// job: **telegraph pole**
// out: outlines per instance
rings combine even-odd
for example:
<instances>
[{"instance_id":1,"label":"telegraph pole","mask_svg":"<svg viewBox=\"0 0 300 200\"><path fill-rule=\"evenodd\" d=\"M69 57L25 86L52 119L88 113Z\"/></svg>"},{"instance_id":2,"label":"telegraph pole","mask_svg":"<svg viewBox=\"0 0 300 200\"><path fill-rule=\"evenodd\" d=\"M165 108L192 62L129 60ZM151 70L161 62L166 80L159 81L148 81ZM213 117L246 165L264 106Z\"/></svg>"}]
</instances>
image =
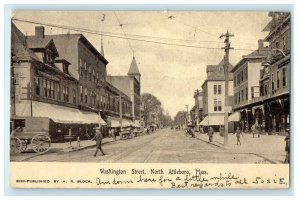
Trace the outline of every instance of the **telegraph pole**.
<instances>
[{"instance_id":1,"label":"telegraph pole","mask_svg":"<svg viewBox=\"0 0 300 200\"><path fill-rule=\"evenodd\" d=\"M122 129L122 120L123 116L122 105L122 97L120 94L119 99L119 107L120 121L120 129Z\"/></svg>"},{"instance_id":2,"label":"telegraph pole","mask_svg":"<svg viewBox=\"0 0 300 200\"><path fill-rule=\"evenodd\" d=\"M224 60L224 66L225 84L225 104L224 108L225 112L224 121L225 128L224 139L224 144L225 146L228 145L228 118L229 106L228 87L229 75L228 71L229 63L229 50L234 48L231 48L230 45L230 37L233 37L234 35L229 33L228 29L226 33L227 34L223 34L219 37L221 38L225 37L225 42L224 40L225 46L220 49L224 49L225 53Z\"/></svg>"}]
</instances>

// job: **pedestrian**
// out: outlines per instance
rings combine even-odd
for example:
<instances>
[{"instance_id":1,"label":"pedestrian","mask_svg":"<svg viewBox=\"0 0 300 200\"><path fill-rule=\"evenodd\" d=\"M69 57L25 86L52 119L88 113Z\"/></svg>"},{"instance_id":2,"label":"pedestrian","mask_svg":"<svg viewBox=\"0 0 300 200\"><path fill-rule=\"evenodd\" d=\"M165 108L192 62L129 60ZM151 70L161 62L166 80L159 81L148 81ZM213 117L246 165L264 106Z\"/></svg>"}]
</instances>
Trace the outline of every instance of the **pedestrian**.
<instances>
[{"instance_id":1,"label":"pedestrian","mask_svg":"<svg viewBox=\"0 0 300 200\"><path fill-rule=\"evenodd\" d=\"M224 137L224 134L225 130L223 126L220 126L220 131L219 129L220 133L220 136L223 137Z\"/></svg>"},{"instance_id":2,"label":"pedestrian","mask_svg":"<svg viewBox=\"0 0 300 200\"><path fill-rule=\"evenodd\" d=\"M241 136L242 135L243 137L242 131L241 131L239 126L238 126L235 132L237 140L237 144L236 145L240 144L241 147L240 135Z\"/></svg>"},{"instance_id":3,"label":"pedestrian","mask_svg":"<svg viewBox=\"0 0 300 200\"><path fill-rule=\"evenodd\" d=\"M210 144L213 140L214 131L212 127L210 125L208 132L209 140L209 142Z\"/></svg>"},{"instance_id":4,"label":"pedestrian","mask_svg":"<svg viewBox=\"0 0 300 200\"><path fill-rule=\"evenodd\" d=\"M290 142L289 129L287 129L287 132L288 134L285 139L286 144L285 147L286 155L284 163L290 163L290 158L289 160L290 154Z\"/></svg>"},{"instance_id":5,"label":"pedestrian","mask_svg":"<svg viewBox=\"0 0 300 200\"><path fill-rule=\"evenodd\" d=\"M255 137L256 129L255 125L254 123L251 127L252 135L253 133L253 139Z\"/></svg>"},{"instance_id":6,"label":"pedestrian","mask_svg":"<svg viewBox=\"0 0 300 200\"><path fill-rule=\"evenodd\" d=\"M96 142L96 150L94 154L94 156L95 158L97 154L99 150L100 150L100 151L102 154L102 156L105 155L101 147L102 143L103 136L101 132L100 127L97 127L93 129L97 130L96 131L94 138L91 140L95 140Z\"/></svg>"}]
</instances>

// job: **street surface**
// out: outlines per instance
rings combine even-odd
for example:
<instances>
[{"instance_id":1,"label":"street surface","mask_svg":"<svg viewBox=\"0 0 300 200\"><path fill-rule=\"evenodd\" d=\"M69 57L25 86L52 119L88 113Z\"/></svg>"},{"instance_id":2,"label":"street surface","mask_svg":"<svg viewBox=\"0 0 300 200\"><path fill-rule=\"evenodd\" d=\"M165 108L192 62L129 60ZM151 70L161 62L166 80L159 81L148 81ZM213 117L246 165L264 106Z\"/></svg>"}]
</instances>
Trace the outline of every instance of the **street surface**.
<instances>
[{"instance_id":1,"label":"street surface","mask_svg":"<svg viewBox=\"0 0 300 200\"><path fill-rule=\"evenodd\" d=\"M24 153L11 157L11 161L46 162L90 162L121 163L263 163L282 163L285 157L284 144L284 137L275 135L263 135L259 138L252 138L252 135L246 134L241 138L242 146L235 145L236 140L235 135L230 134L228 146L224 147L222 142L223 138L216 133L214 136L214 140L212 144L207 143L208 138L206 134L197 133L195 138L185 135L184 130L180 130L160 129L153 133L140 136L125 140L121 140L105 143L102 147L106 155L102 156L93 157L95 147L86 148L79 151L64 152L53 149L44 154L28 153Z\"/></svg>"}]
</instances>

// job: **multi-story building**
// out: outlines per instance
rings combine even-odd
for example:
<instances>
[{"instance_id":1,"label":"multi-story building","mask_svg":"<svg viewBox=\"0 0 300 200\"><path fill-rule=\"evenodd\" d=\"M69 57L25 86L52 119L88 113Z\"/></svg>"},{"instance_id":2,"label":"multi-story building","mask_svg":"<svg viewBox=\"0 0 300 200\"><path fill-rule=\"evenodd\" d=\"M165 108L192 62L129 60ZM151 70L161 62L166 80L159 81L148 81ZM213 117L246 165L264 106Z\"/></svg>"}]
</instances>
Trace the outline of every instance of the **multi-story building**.
<instances>
[{"instance_id":1,"label":"multi-story building","mask_svg":"<svg viewBox=\"0 0 300 200\"><path fill-rule=\"evenodd\" d=\"M107 110L104 111L105 120L107 121L109 126L112 127L119 127L132 125L132 103L129 97L125 94L109 83L106 83L106 84L105 88L108 95L108 102L109 102Z\"/></svg>"},{"instance_id":2,"label":"multi-story building","mask_svg":"<svg viewBox=\"0 0 300 200\"><path fill-rule=\"evenodd\" d=\"M140 124L141 122L141 100L140 87L141 89L140 80L141 75L140 73L134 57L133 56L132 64L131 62L130 68L127 74L127 76L107 76L107 82L114 86L120 90L128 96L129 96L132 102L132 118L135 124Z\"/></svg>"},{"instance_id":3,"label":"multi-story building","mask_svg":"<svg viewBox=\"0 0 300 200\"><path fill-rule=\"evenodd\" d=\"M260 72L263 68L261 63L266 59L268 52L268 48L264 47L264 40L258 40L258 49L251 53L242 57L242 59L236 64L232 70L234 83L233 85L234 89L233 111L237 111L232 115L237 115L236 120L241 122L242 129L245 130L250 128L253 123L255 123L255 119L254 114L252 110L252 106L248 104L255 98L258 98L260 95Z\"/></svg>"},{"instance_id":4,"label":"multi-story building","mask_svg":"<svg viewBox=\"0 0 300 200\"><path fill-rule=\"evenodd\" d=\"M207 65L207 78L202 85L203 99L203 115L204 119L200 122L200 126L213 126L217 131L219 127L224 125L224 115L226 107L225 106L225 84L224 63L224 59L217 65ZM233 92L233 77L231 71L234 67L229 63L228 72L229 70L228 87L228 103L229 103L228 107L232 106ZM232 129L230 124L229 130Z\"/></svg>"},{"instance_id":5,"label":"multi-story building","mask_svg":"<svg viewBox=\"0 0 300 200\"><path fill-rule=\"evenodd\" d=\"M12 111L11 116L13 129L17 126L22 126L24 132L49 132L50 136L55 140L62 139L63 135L68 133L70 129L74 129L78 125L97 123L101 121L100 115L88 113L78 110L78 104L79 100L78 95L78 80L71 75L70 67L70 63L68 59L58 52L57 46L53 39L44 37L43 27L36 27L36 36L25 36L12 22L11 36L12 46L11 44L12 60L11 66L12 76L12 99L11 103ZM59 128L63 130L59 136L57 130Z\"/></svg>"},{"instance_id":6,"label":"multi-story building","mask_svg":"<svg viewBox=\"0 0 300 200\"><path fill-rule=\"evenodd\" d=\"M69 61L69 74L73 77L79 82L78 87L79 94L78 95L78 100L79 108L83 110L90 111L99 112L97 111L108 109L108 104L109 104L107 95L105 91L106 67L108 62L98 51L86 38L83 34L68 34L48 35L44 35L44 27L36 27L35 36L29 36L28 39L31 40L32 38L39 37L39 42L41 42L52 39L56 45L58 51L61 56Z\"/></svg>"},{"instance_id":7,"label":"multi-story building","mask_svg":"<svg viewBox=\"0 0 300 200\"><path fill-rule=\"evenodd\" d=\"M270 12L269 15L272 19L264 29L263 31L269 31L269 33L264 40L269 43L269 53L267 58L263 64L264 67L260 74L260 97L253 99L252 103L258 120L258 123L263 126L267 132L277 132L284 131L289 126L290 120L290 49L291 45L290 36L290 13L274 12Z\"/></svg>"},{"instance_id":8,"label":"multi-story building","mask_svg":"<svg viewBox=\"0 0 300 200\"><path fill-rule=\"evenodd\" d=\"M79 109L91 112L99 113L103 119L107 121L109 117L116 117L116 112L120 112L119 108L114 104L119 101L119 95L121 94L124 99L124 112L129 106L132 110L133 106L128 101L128 96L131 97L128 93L124 94L121 90L106 82L107 72L106 66L109 62L103 57L104 51L101 45L101 50L102 54L89 42L85 36L81 34L59 34L57 35L45 35L44 39L52 39L57 45L57 49L61 56L65 58L70 62L69 71L70 75L74 77L78 82L78 101ZM43 34L43 27L36 27L36 34ZM131 119L133 112L126 112L126 116L130 115ZM131 77L138 77L138 75L133 73ZM124 83L129 85L131 83Z\"/></svg>"}]
</instances>

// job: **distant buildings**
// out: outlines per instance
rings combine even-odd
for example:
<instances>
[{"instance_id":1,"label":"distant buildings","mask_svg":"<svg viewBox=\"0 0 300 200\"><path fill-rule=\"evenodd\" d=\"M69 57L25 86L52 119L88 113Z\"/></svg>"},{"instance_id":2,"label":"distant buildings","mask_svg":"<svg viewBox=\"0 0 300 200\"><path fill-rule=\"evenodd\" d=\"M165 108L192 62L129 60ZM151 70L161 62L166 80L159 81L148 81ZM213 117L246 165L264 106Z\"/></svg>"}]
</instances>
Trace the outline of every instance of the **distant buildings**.
<instances>
[{"instance_id":1,"label":"distant buildings","mask_svg":"<svg viewBox=\"0 0 300 200\"><path fill-rule=\"evenodd\" d=\"M141 98L140 87L141 89L140 80L141 75L140 73L137 64L135 60L135 57L133 57L127 76L107 76L107 77L106 81L112 85L117 88L128 96L129 96L132 103L132 120L133 118L135 124L140 124L141 120Z\"/></svg>"},{"instance_id":2,"label":"distant buildings","mask_svg":"<svg viewBox=\"0 0 300 200\"><path fill-rule=\"evenodd\" d=\"M203 117L203 92L197 89L194 93L194 96L195 104L191 110L190 112L191 118L192 121L197 130L199 130L199 126L201 121L202 121Z\"/></svg>"}]
</instances>

